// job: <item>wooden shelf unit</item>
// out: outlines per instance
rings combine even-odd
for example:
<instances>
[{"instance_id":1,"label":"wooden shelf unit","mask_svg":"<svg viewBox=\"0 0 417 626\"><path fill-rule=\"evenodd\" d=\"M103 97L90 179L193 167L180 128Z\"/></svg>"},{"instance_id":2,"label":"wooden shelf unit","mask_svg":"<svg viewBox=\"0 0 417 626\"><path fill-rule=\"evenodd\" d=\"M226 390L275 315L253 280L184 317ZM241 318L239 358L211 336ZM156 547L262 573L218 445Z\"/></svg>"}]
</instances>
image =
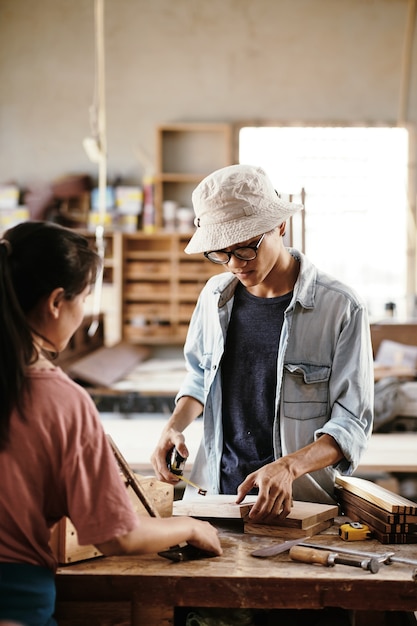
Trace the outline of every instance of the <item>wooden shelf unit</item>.
<instances>
[{"instance_id":1,"label":"wooden shelf unit","mask_svg":"<svg viewBox=\"0 0 417 626\"><path fill-rule=\"evenodd\" d=\"M221 267L217 268L202 256L186 255L183 251L192 233L167 233L147 234L139 233L123 234L122 255L122 303L121 307L122 331L122 338L130 343L183 345L185 339L191 315L202 287L210 276L223 271Z\"/></svg>"},{"instance_id":2,"label":"wooden shelf unit","mask_svg":"<svg viewBox=\"0 0 417 626\"><path fill-rule=\"evenodd\" d=\"M194 189L202 179L215 170L233 163L233 128L231 124L221 123L174 123L158 126L157 131L155 191L156 228L163 228L162 205L165 200L171 200L177 202L179 207L192 208L191 194Z\"/></svg>"},{"instance_id":3,"label":"wooden shelf unit","mask_svg":"<svg viewBox=\"0 0 417 626\"><path fill-rule=\"evenodd\" d=\"M105 344L111 345L121 340L121 333L120 304L122 297L122 247L123 233L116 231L105 231L103 236L104 240L103 284L101 298L102 312L105 316L104 326L105 330ZM90 246L97 251L95 231L76 229L88 239ZM91 295L89 302L89 308L86 309L86 313L92 313L93 299Z\"/></svg>"},{"instance_id":4,"label":"wooden shelf unit","mask_svg":"<svg viewBox=\"0 0 417 626\"><path fill-rule=\"evenodd\" d=\"M121 277L121 245L123 233L122 232L105 230L103 235L104 241L104 253L103 276L103 281L107 283L120 283ZM77 229L75 230L88 239L90 246L95 250L97 250L95 230Z\"/></svg>"}]
</instances>

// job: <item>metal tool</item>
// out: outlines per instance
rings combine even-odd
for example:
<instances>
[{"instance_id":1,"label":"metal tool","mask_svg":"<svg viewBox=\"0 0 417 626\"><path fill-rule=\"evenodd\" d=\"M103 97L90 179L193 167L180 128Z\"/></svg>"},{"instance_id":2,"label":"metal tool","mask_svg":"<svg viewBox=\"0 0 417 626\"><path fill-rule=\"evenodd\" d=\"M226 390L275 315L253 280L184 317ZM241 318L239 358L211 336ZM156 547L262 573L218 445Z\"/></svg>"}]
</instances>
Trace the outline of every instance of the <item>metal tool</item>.
<instances>
[{"instance_id":1,"label":"metal tool","mask_svg":"<svg viewBox=\"0 0 417 626\"><path fill-rule=\"evenodd\" d=\"M395 552L391 551L379 554L377 553L341 547L337 547L337 552L347 554L365 557L376 558L380 562L389 565L393 563L408 564L417 566L417 559L409 559L405 557L401 557L395 556ZM329 550L329 546L318 544L303 542L301 545L312 548L323 550Z\"/></svg>"},{"instance_id":2,"label":"metal tool","mask_svg":"<svg viewBox=\"0 0 417 626\"><path fill-rule=\"evenodd\" d=\"M395 556L395 552L376 553L343 547L337 547L335 551L339 554L344 554L354 556L361 558L373 558L378 562L387 565L394 563L405 564L414 566L412 573L413 580L417 580L417 560L404 557ZM331 551L332 547L322 544L308 543L309 537L304 537L299 539L291 540L258 549L252 552L251 556L262 558L268 558L286 552L293 546L297 545L313 549Z\"/></svg>"},{"instance_id":3,"label":"metal tool","mask_svg":"<svg viewBox=\"0 0 417 626\"><path fill-rule=\"evenodd\" d=\"M184 477L183 473L185 465L186 458L181 455L175 447L168 452L167 459L167 465L170 472L181 478L181 480L193 487L197 489L199 495L205 496L207 494L207 490L202 488L194 483L188 479Z\"/></svg>"},{"instance_id":4,"label":"metal tool","mask_svg":"<svg viewBox=\"0 0 417 626\"><path fill-rule=\"evenodd\" d=\"M261 558L266 558L274 556L288 551L291 547L299 544L303 544L304 541L310 537L303 537L297 539L285 541L279 544L276 544L255 550L256 551L251 552L251 556Z\"/></svg>"},{"instance_id":5,"label":"metal tool","mask_svg":"<svg viewBox=\"0 0 417 626\"><path fill-rule=\"evenodd\" d=\"M395 552L376 553L359 550L356 550L348 548L338 547L336 552L340 553L362 557L375 558L380 563L387 565L394 563L409 565L415 566L411 574L413 580L417 580L417 560L404 557L395 556ZM301 545L321 550L329 550L328 546L311 543L302 543Z\"/></svg>"},{"instance_id":6,"label":"metal tool","mask_svg":"<svg viewBox=\"0 0 417 626\"><path fill-rule=\"evenodd\" d=\"M342 556L336 551L323 551L311 548L307 548L299 545L296 545L290 548L289 555L291 559L297 561L305 563L318 564L331 567L337 564L342 564L355 567L359 567L372 573L378 573L380 566L378 560L372 557L363 558L359 558L349 555Z\"/></svg>"}]
</instances>

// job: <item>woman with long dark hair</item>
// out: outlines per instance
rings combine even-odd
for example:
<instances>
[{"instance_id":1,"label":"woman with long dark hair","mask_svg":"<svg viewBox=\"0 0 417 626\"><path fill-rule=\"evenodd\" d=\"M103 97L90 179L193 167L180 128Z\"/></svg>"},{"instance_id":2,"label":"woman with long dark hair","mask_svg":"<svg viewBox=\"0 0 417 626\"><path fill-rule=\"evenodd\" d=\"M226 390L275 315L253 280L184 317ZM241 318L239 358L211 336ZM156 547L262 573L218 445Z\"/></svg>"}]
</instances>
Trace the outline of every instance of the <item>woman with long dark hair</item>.
<instances>
[{"instance_id":1,"label":"woman with long dark hair","mask_svg":"<svg viewBox=\"0 0 417 626\"><path fill-rule=\"evenodd\" d=\"M54 624L55 587L54 574L57 565L49 545L51 527L65 515L74 523L80 544L93 544L105 555L137 554L156 552L185 541L214 554L222 554L217 532L210 524L187 517L159 519L137 516L130 501L94 404L88 393L54 365L51 356L63 350L83 319L83 306L99 267L100 260L85 238L71 230L46 222L24 222L7 231L0 240L0 608L0 620L13 620L29 626L49 626Z\"/></svg>"}]
</instances>

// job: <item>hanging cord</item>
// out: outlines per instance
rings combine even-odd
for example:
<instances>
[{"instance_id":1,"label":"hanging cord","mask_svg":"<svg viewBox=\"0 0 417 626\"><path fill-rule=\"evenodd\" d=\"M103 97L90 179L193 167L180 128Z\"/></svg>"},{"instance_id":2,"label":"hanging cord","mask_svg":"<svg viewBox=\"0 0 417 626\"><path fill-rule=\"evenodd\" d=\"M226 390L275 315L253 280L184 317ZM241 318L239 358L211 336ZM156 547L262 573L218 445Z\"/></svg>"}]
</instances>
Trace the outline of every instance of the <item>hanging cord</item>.
<instances>
[{"instance_id":1,"label":"hanging cord","mask_svg":"<svg viewBox=\"0 0 417 626\"><path fill-rule=\"evenodd\" d=\"M411 70L412 70L414 35L416 22L417 4L417 0L408 0L407 16L403 48L398 117L397 122L397 126L406 126L408 121L408 114ZM414 262L409 265L408 280L407 290L415 294L417 285L416 280L417 273L416 264L416 253L417 249L416 240L416 202L415 187L410 176L410 186L407 196L408 239L409 253L414 258ZM408 128L409 134L416 132L412 128ZM414 302L412 306L414 315L415 306Z\"/></svg>"},{"instance_id":2,"label":"hanging cord","mask_svg":"<svg viewBox=\"0 0 417 626\"><path fill-rule=\"evenodd\" d=\"M90 111L90 123L97 146L98 178L98 199L99 217L95 232L95 240L97 251L102 261L97 275L94 289L93 312L93 319L88 331L89 337L94 336L98 329L101 305L103 280L105 250L104 229L106 214L107 166L106 120L105 99L105 62L104 39L104 0L95 0L95 78L94 101Z\"/></svg>"},{"instance_id":3,"label":"hanging cord","mask_svg":"<svg viewBox=\"0 0 417 626\"><path fill-rule=\"evenodd\" d=\"M400 98L398 119L397 121L399 126L407 123L408 113L411 69L414 32L415 27L417 4L417 0L409 0L408 5L406 28L404 40L401 77Z\"/></svg>"}]
</instances>

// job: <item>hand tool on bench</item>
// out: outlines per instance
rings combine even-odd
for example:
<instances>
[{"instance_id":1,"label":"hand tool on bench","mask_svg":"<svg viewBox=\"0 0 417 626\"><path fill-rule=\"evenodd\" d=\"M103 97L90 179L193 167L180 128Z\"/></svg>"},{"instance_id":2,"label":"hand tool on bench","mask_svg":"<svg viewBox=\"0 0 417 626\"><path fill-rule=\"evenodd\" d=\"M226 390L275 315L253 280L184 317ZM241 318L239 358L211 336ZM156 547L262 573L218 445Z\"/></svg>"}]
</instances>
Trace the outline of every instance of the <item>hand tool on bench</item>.
<instances>
[{"instance_id":1,"label":"hand tool on bench","mask_svg":"<svg viewBox=\"0 0 417 626\"><path fill-rule=\"evenodd\" d=\"M377 559L368 557L364 558L348 555L342 555L335 551L324 551L305 547L298 545L296 545L290 548L289 553L291 559L299 562L324 565L324 566L331 567L337 564L342 564L350 566L359 567L372 573L376 573L379 571L380 565Z\"/></svg>"},{"instance_id":2,"label":"hand tool on bench","mask_svg":"<svg viewBox=\"0 0 417 626\"><path fill-rule=\"evenodd\" d=\"M379 553L359 550L343 547L337 547L321 544L311 543L307 541L309 537L302 538L288 541L258 549L251 553L252 557L267 558L286 552L294 545L311 548L319 550L336 551L337 553L355 556L362 558L374 558L380 563L387 565L394 563L413 565L414 569L412 575L413 580L417 580L417 560L396 556L394 551Z\"/></svg>"},{"instance_id":3,"label":"hand tool on bench","mask_svg":"<svg viewBox=\"0 0 417 626\"><path fill-rule=\"evenodd\" d=\"M415 566L412 572L412 579L417 581L417 559L412 559L405 557L396 556L394 551L382 553L382 554L346 548L341 548L337 547L337 552L363 557L376 558L381 563L388 565L395 563ZM303 543L302 546L325 550L329 548L323 545L310 543Z\"/></svg>"},{"instance_id":4,"label":"hand tool on bench","mask_svg":"<svg viewBox=\"0 0 417 626\"><path fill-rule=\"evenodd\" d=\"M380 562L389 565L393 563L406 564L417 566L417 559L412 559L405 557L396 556L394 551L390 551L380 554L380 553L358 550L342 547L336 547L336 552L366 557L375 558ZM302 542L301 546L324 550L329 550L329 547L321 544L317 544L306 542Z\"/></svg>"},{"instance_id":5,"label":"hand tool on bench","mask_svg":"<svg viewBox=\"0 0 417 626\"><path fill-rule=\"evenodd\" d=\"M251 556L261 558L266 558L274 556L288 551L291 547L302 543L310 537L305 537L299 538L292 540L285 541L279 544L276 544L255 550L256 551L251 552Z\"/></svg>"}]
</instances>

